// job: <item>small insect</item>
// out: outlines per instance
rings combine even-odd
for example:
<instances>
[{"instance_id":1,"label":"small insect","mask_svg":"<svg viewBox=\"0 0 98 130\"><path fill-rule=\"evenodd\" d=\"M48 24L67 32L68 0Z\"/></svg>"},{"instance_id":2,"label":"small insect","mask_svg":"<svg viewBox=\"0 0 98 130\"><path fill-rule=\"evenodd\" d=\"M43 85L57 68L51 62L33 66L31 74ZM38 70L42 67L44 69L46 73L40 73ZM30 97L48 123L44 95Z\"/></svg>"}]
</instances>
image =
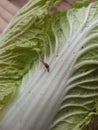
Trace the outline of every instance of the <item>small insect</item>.
<instances>
[{"instance_id":1,"label":"small insect","mask_svg":"<svg viewBox=\"0 0 98 130\"><path fill-rule=\"evenodd\" d=\"M42 61L43 64L49 73L49 66L46 62Z\"/></svg>"}]
</instances>

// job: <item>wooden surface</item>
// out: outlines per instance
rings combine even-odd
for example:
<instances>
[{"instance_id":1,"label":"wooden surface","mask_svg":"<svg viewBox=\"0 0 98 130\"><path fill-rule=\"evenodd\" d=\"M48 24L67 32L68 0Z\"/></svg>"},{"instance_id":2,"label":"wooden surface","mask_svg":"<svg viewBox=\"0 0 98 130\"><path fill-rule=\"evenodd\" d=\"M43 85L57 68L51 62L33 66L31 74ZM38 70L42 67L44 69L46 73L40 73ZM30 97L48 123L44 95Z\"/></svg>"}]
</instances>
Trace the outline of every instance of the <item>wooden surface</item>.
<instances>
[{"instance_id":1,"label":"wooden surface","mask_svg":"<svg viewBox=\"0 0 98 130\"><path fill-rule=\"evenodd\" d=\"M12 3L16 6L20 8L30 0L7 0Z\"/></svg>"},{"instance_id":2,"label":"wooden surface","mask_svg":"<svg viewBox=\"0 0 98 130\"><path fill-rule=\"evenodd\" d=\"M17 12L19 8L17 7L7 0L0 0L0 33L2 33L2 32L12 18L16 13Z\"/></svg>"}]
</instances>

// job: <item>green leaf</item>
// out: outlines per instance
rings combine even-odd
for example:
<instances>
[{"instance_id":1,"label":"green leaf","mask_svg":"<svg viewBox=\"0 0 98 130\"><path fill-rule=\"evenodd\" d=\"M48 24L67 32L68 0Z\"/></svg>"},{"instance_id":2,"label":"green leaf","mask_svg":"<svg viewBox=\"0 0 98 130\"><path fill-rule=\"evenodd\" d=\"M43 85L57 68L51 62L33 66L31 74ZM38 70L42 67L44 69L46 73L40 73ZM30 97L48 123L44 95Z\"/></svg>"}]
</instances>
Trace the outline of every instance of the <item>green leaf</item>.
<instances>
[{"instance_id":1,"label":"green leaf","mask_svg":"<svg viewBox=\"0 0 98 130\"><path fill-rule=\"evenodd\" d=\"M59 0L58 1L42 0L31 0L26 6L22 8L11 22L8 27L2 35L0 39L0 108L1 112L11 99L13 99L13 96L15 96L19 90L19 86L21 86L21 83L24 76L31 68L32 66L34 69L34 64L40 60L43 60L44 55L49 55L50 53L50 45L51 39L49 38L49 34L52 35L53 33L50 26L51 26L51 17L48 13L51 7L60 2ZM52 36L52 49L55 45L54 40L54 36Z\"/></svg>"},{"instance_id":2,"label":"green leaf","mask_svg":"<svg viewBox=\"0 0 98 130\"><path fill-rule=\"evenodd\" d=\"M82 6L79 8L74 8L65 12L59 12L55 14L51 15L48 13L51 7L59 2L58 1L54 4L49 1L45 0L35 0L33 4L32 0L22 11L13 19L12 23L5 33L1 38L0 53L0 64L1 78L0 83L3 87L3 93L5 94L0 93L1 101L5 101L5 96L9 100L9 95L16 91L16 89L21 85L20 91L16 99L8 110L6 114L0 123L0 129L3 130L32 130L30 129L37 130L81 130L84 128L88 130L86 126L90 124L92 120L92 113L97 114L98 105L96 105L98 98L98 12L98 2L92 3L86 7ZM42 65L41 60L45 60L49 64L50 70L48 73L44 65ZM2 105L5 107L5 104ZM85 125L84 123L85 118Z\"/></svg>"},{"instance_id":3,"label":"green leaf","mask_svg":"<svg viewBox=\"0 0 98 130\"><path fill-rule=\"evenodd\" d=\"M98 98L98 12L98 2L94 3L96 4L90 4L86 9L85 7L78 9L73 9L67 12L67 16L69 24L70 30L70 37L68 37L68 41L67 39L69 45L66 52L65 51L65 55L68 55L66 62L67 65L67 62L71 61L69 65L70 71L69 70L70 75L66 82L65 83L65 87L63 91L62 96L64 93L63 101L57 113L51 126L51 130L82 130L81 125L84 121L84 118L88 117L88 116L91 112L95 112L96 114L96 101ZM89 130L87 128L87 126L85 130ZM72 57L72 62L71 60Z\"/></svg>"}]
</instances>

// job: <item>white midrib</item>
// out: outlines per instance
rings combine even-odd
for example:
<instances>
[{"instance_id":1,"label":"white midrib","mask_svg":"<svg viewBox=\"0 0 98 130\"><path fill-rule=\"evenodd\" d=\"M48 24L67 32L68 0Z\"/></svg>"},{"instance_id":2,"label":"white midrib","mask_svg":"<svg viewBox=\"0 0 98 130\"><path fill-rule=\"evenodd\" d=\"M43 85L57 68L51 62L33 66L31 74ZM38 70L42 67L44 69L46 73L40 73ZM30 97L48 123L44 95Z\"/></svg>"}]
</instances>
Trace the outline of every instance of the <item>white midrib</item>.
<instances>
[{"instance_id":1,"label":"white midrib","mask_svg":"<svg viewBox=\"0 0 98 130\"><path fill-rule=\"evenodd\" d=\"M29 83L25 88L28 90L24 92L24 90L20 92L19 96L9 109L4 118L0 124L0 130L48 130L51 122L59 107L59 106L61 103L65 93L66 84L76 60L77 60L79 52L81 48L86 42L81 42L81 38L84 39L85 35L81 35L78 39L76 34L74 38L72 41L70 40L70 43L66 43L63 48L63 49L57 58L54 55L50 56L50 60L52 60L51 64L50 65L50 72L45 72L44 67L42 70L39 66L39 68L34 77L33 76L31 80L32 82L31 86ZM70 49L66 47L69 46L70 44ZM36 78L36 85L34 81L35 81ZM73 41L75 39L76 39L74 42ZM39 78L40 76L40 80Z\"/></svg>"}]
</instances>

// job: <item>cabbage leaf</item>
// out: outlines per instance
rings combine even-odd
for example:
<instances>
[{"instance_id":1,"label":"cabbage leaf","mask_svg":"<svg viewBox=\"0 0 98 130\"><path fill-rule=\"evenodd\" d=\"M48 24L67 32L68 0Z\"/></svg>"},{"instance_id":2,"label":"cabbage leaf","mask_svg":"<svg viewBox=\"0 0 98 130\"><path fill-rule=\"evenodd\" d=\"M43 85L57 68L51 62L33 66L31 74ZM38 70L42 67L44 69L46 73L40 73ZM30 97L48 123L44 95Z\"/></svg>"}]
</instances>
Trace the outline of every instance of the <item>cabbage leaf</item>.
<instances>
[{"instance_id":1,"label":"cabbage leaf","mask_svg":"<svg viewBox=\"0 0 98 130\"><path fill-rule=\"evenodd\" d=\"M9 95L15 94L17 89L21 86L17 97L8 110L0 123L0 130L33 130L90 130L92 125L90 124L98 125L93 123L98 119L97 113L98 115L98 2L92 3L87 6L87 5L80 8L74 8L64 12L58 12L52 15L48 13L51 7L61 1L56 1L56 3L50 2L50 0L35 0L34 2L30 1L17 15L13 20L6 32L2 35L0 47L0 72L1 76L0 85L0 104L1 108L6 105L1 105L7 97L7 100L11 98ZM48 72L42 63L42 59L43 60L48 63L51 70Z\"/></svg>"}]
</instances>

